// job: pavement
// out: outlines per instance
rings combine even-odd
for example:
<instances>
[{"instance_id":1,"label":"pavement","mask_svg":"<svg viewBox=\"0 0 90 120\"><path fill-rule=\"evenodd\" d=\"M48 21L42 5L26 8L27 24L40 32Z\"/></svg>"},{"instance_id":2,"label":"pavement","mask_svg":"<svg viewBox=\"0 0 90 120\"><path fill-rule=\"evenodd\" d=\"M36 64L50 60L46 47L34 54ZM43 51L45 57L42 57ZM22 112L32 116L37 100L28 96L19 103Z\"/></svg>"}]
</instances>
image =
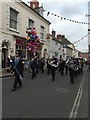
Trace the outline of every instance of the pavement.
<instances>
[{"instance_id":1,"label":"pavement","mask_svg":"<svg viewBox=\"0 0 90 120\"><path fill-rule=\"evenodd\" d=\"M10 73L12 72L9 71L8 72L6 68L2 68L0 71L0 78L11 77L9 76L13 76L15 75ZM30 70L26 69L24 72L24 74L31 72Z\"/></svg>"}]
</instances>

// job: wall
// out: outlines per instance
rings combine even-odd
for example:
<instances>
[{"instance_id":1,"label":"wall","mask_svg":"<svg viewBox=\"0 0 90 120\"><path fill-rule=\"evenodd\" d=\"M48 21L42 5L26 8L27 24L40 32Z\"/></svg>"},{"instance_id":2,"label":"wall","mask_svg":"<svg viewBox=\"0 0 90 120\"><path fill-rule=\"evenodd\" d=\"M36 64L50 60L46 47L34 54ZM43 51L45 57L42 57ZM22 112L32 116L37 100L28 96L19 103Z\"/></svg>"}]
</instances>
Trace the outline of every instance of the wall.
<instances>
[{"instance_id":1,"label":"wall","mask_svg":"<svg viewBox=\"0 0 90 120\"><path fill-rule=\"evenodd\" d=\"M50 57L55 56L55 52L57 52L56 58L57 57L59 59L60 59L60 55L64 56L63 55L63 46L64 45L60 44L61 43L54 40L50 39ZM64 50L65 52L65 49Z\"/></svg>"}]
</instances>

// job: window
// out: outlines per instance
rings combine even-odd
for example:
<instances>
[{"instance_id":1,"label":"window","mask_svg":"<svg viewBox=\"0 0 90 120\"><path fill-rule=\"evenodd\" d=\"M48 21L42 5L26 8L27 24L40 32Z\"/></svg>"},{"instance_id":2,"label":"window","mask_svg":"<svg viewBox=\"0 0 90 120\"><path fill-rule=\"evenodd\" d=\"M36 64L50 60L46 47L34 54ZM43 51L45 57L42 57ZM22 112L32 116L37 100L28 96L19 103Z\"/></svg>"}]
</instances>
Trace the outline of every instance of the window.
<instances>
[{"instance_id":1,"label":"window","mask_svg":"<svg viewBox=\"0 0 90 120\"><path fill-rule=\"evenodd\" d=\"M44 39L44 28L45 27L41 26L40 33L40 38L43 39Z\"/></svg>"},{"instance_id":2,"label":"window","mask_svg":"<svg viewBox=\"0 0 90 120\"><path fill-rule=\"evenodd\" d=\"M58 52L55 52L55 56L57 57L58 56Z\"/></svg>"},{"instance_id":3,"label":"window","mask_svg":"<svg viewBox=\"0 0 90 120\"><path fill-rule=\"evenodd\" d=\"M17 30L17 26L18 22L17 20L18 12L15 10L11 8L10 9L10 28L12 28L16 30Z\"/></svg>"},{"instance_id":4,"label":"window","mask_svg":"<svg viewBox=\"0 0 90 120\"><path fill-rule=\"evenodd\" d=\"M34 25L34 21L30 19L29 18L29 22L28 27L33 27Z\"/></svg>"}]
</instances>

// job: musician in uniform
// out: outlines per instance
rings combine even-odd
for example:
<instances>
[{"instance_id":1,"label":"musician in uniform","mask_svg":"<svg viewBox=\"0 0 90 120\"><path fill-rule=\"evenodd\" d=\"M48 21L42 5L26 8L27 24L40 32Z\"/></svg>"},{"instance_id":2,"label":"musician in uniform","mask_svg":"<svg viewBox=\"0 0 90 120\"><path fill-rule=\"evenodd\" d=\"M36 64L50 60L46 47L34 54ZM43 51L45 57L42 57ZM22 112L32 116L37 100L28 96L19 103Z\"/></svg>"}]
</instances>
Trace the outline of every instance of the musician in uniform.
<instances>
[{"instance_id":1,"label":"musician in uniform","mask_svg":"<svg viewBox=\"0 0 90 120\"><path fill-rule=\"evenodd\" d=\"M50 60L52 61L49 63L51 67L50 66L51 70L49 71L51 71L52 81L55 81L55 72L58 66L57 60L54 58Z\"/></svg>"},{"instance_id":2,"label":"musician in uniform","mask_svg":"<svg viewBox=\"0 0 90 120\"><path fill-rule=\"evenodd\" d=\"M36 73L37 65L37 57L35 56L32 60L30 65L32 72L32 79L36 77Z\"/></svg>"},{"instance_id":3,"label":"musician in uniform","mask_svg":"<svg viewBox=\"0 0 90 120\"><path fill-rule=\"evenodd\" d=\"M64 75L65 62L63 58L62 58L59 64L59 70L62 76Z\"/></svg>"},{"instance_id":4,"label":"musician in uniform","mask_svg":"<svg viewBox=\"0 0 90 120\"><path fill-rule=\"evenodd\" d=\"M51 60L48 58L46 62L47 66L47 75L51 74L50 73L51 67L51 65L49 64Z\"/></svg>"},{"instance_id":5,"label":"musician in uniform","mask_svg":"<svg viewBox=\"0 0 90 120\"><path fill-rule=\"evenodd\" d=\"M69 69L70 81L73 85L74 82L75 74L76 70L73 62L72 60L69 65Z\"/></svg>"},{"instance_id":6,"label":"musician in uniform","mask_svg":"<svg viewBox=\"0 0 90 120\"><path fill-rule=\"evenodd\" d=\"M24 68L23 60L21 59L20 54L17 50L16 52L15 59L13 60L11 60L11 64L12 64L15 77L14 84L13 82L13 87L12 91L15 91L17 88L22 86L22 81L21 80L23 76L23 72ZM18 86L16 85L19 84Z\"/></svg>"}]
</instances>

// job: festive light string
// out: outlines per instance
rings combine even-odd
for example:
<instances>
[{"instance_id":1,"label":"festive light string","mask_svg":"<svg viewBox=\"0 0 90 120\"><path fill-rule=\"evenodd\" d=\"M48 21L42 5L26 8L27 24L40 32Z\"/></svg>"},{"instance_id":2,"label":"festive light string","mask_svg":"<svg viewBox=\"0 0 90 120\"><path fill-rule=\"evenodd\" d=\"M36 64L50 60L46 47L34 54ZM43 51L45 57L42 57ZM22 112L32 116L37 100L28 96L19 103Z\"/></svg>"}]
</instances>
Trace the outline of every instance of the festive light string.
<instances>
[{"instance_id":1,"label":"festive light string","mask_svg":"<svg viewBox=\"0 0 90 120\"><path fill-rule=\"evenodd\" d=\"M62 16L60 16L54 13L52 13L48 11L47 12L47 16L50 14L57 17L60 17L60 20L67 20L71 22L83 24L90 24L90 23L77 21L75 20L68 19Z\"/></svg>"}]
</instances>

